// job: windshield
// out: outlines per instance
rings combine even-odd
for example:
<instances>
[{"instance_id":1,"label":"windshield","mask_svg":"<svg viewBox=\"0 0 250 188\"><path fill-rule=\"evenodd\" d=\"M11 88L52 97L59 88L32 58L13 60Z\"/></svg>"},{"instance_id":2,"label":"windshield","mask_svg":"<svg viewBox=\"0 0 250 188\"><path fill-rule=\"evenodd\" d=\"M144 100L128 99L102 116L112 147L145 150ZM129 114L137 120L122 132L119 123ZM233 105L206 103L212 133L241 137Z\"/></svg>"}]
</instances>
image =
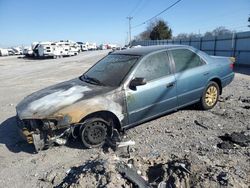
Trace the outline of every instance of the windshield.
<instances>
[{"instance_id":1,"label":"windshield","mask_svg":"<svg viewBox=\"0 0 250 188\"><path fill-rule=\"evenodd\" d=\"M110 86L114 87L120 85L124 78L136 62L138 60L139 56L129 55L115 54L111 54L107 56L106 56L91 68L83 75L81 76L81 80L88 82L93 84Z\"/></svg>"}]
</instances>

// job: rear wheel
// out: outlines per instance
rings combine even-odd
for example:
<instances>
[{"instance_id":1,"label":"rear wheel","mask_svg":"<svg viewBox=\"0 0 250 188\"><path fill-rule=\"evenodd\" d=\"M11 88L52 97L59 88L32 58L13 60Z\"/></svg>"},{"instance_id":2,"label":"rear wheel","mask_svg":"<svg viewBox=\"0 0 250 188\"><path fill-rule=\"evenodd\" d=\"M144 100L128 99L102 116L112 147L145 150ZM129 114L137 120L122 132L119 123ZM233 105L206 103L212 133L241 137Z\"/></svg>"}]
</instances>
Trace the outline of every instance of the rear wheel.
<instances>
[{"instance_id":1,"label":"rear wheel","mask_svg":"<svg viewBox=\"0 0 250 188\"><path fill-rule=\"evenodd\" d=\"M89 119L81 126L80 131L81 139L85 147L89 148L98 147L103 145L108 134L108 126L109 126L107 122L101 118L93 118Z\"/></svg>"},{"instance_id":2,"label":"rear wheel","mask_svg":"<svg viewBox=\"0 0 250 188\"><path fill-rule=\"evenodd\" d=\"M216 82L210 81L208 85L205 90L204 89L203 95L200 102L200 105L203 110L207 110L211 109L215 106L218 101L220 90L218 84Z\"/></svg>"}]
</instances>

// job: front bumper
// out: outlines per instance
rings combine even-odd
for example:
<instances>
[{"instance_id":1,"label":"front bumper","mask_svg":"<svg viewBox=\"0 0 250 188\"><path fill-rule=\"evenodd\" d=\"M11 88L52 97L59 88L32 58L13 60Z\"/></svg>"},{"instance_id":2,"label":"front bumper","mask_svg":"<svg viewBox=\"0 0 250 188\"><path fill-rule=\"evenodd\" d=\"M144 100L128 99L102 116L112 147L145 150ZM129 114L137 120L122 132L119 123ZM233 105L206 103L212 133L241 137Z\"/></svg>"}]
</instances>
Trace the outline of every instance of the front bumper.
<instances>
[{"instance_id":1,"label":"front bumper","mask_svg":"<svg viewBox=\"0 0 250 188\"><path fill-rule=\"evenodd\" d=\"M20 135L25 140L30 144L34 144L35 148L37 152L45 148L49 147L52 143L56 143L60 145L62 145L66 143L68 137L71 133L72 129L70 126L58 127L57 128L55 120L54 122L46 120L34 119L28 119L22 120L17 116L16 115L16 119Z\"/></svg>"},{"instance_id":2,"label":"front bumper","mask_svg":"<svg viewBox=\"0 0 250 188\"><path fill-rule=\"evenodd\" d=\"M16 120L18 128L18 129L20 136L30 144L34 143L33 142L33 138L32 136L34 133L34 131L32 131L27 128L22 120L20 120L18 116L16 116Z\"/></svg>"}]
</instances>

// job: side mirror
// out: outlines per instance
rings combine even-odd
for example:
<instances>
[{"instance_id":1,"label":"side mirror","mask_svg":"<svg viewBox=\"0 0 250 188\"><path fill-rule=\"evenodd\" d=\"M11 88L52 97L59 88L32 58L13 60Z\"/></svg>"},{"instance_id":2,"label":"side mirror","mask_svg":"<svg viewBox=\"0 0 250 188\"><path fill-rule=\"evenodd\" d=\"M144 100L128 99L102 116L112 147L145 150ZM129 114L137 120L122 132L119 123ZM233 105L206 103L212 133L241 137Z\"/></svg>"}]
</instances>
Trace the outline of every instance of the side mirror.
<instances>
[{"instance_id":1,"label":"side mirror","mask_svg":"<svg viewBox=\"0 0 250 188\"><path fill-rule=\"evenodd\" d=\"M136 90L136 87L141 85L145 85L146 83L146 79L145 78L137 77L138 78L133 78L135 79L131 80L130 85L130 89L135 90Z\"/></svg>"}]
</instances>

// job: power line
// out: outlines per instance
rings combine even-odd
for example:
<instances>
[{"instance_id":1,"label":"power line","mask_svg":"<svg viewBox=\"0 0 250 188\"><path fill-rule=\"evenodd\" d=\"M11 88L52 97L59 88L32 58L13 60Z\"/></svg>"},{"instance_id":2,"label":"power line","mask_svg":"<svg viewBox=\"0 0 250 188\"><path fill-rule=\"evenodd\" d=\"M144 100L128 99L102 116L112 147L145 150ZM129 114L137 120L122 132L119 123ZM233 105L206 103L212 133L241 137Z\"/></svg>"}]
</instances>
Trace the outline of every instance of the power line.
<instances>
[{"instance_id":1,"label":"power line","mask_svg":"<svg viewBox=\"0 0 250 188\"><path fill-rule=\"evenodd\" d=\"M144 1L141 5L141 7L138 7L137 12L136 11L133 15L134 17L140 13L142 12L142 11L150 1L151 0L148 0Z\"/></svg>"},{"instance_id":2,"label":"power line","mask_svg":"<svg viewBox=\"0 0 250 188\"><path fill-rule=\"evenodd\" d=\"M165 9L154 16L145 21L140 24L134 26L131 28L135 28L145 24L150 21L154 19L160 15L173 7L177 4L183 0L179 0L177 1L168 7L166 8Z\"/></svg>"},{"instance_id":3,"label":"power line","mask_svg":"<svg viewBox=\"0 0 250 188\"><path fill-rule=\"evenodd\" d=\"M132 12L133 14L139 6L141 4L142 0L139 0L135 6L134 9L132 9L128 16L132 16Z\"/></svg>"}]
</instances>

